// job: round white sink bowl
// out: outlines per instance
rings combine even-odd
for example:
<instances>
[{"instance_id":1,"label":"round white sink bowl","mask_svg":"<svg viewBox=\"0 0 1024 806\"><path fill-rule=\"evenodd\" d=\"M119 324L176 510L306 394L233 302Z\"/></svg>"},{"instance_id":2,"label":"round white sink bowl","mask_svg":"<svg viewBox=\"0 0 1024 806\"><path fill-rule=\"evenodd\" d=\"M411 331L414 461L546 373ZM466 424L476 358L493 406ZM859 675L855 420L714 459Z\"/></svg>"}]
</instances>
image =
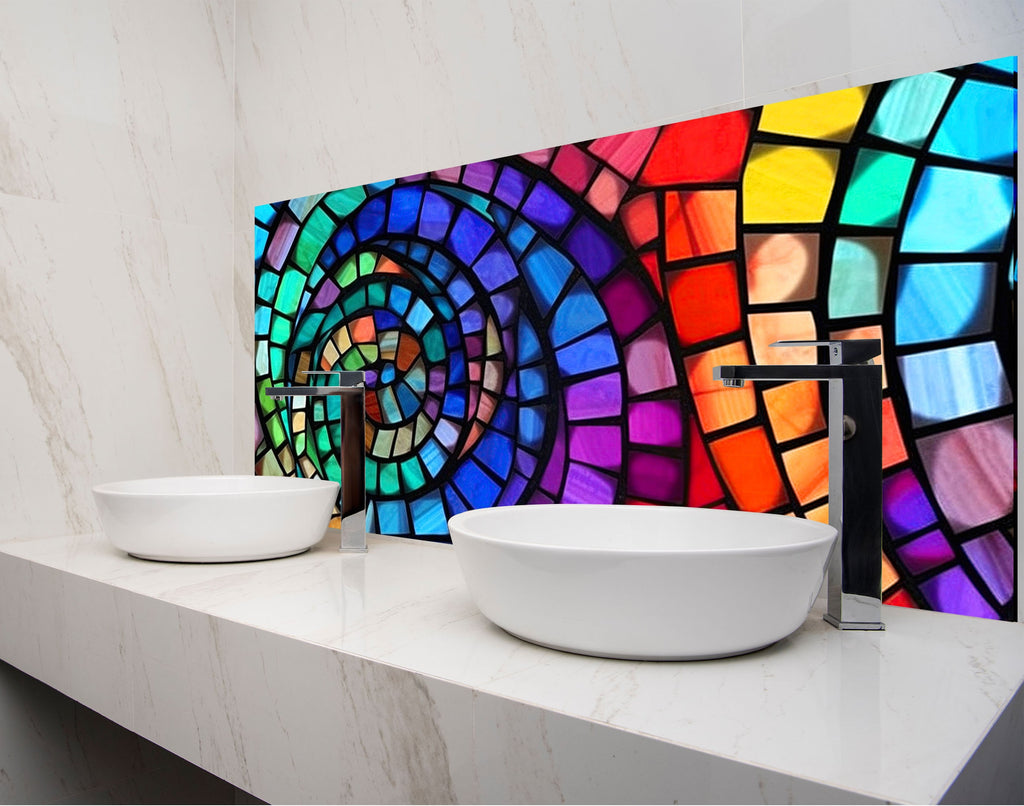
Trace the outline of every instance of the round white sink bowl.
<instances>
[{"instance_id":1,"label":"round white sink bowl","mask_svg":"<svg viewBox=\"0 0 1024 806\"><path fill-rule=\"evenodd\" d=\"M300 553L320 541L328 525L340 487L336 482L307 478L260 476L189 476L125 481L102 484L92 488L105 534L116 547L142 559L184 562L222 562L269 559Z\"/></svg>"},{"instance_id":2,"label":"round white sink bowl","mask_svg":"<svg viewBox=\"0 0 1024 806\"><path fill-rule=\"evenodd\" d=\"M586 655L642 660L692 660L725 657L761 649L791 634L803 624L819 590L836 535L834 527L794 517L685 507L608 505L527 505L479 509L458 514L448 521L453 544L472 598L487 618L511 634L540 645Z\"/></svg>"}]
</instances>

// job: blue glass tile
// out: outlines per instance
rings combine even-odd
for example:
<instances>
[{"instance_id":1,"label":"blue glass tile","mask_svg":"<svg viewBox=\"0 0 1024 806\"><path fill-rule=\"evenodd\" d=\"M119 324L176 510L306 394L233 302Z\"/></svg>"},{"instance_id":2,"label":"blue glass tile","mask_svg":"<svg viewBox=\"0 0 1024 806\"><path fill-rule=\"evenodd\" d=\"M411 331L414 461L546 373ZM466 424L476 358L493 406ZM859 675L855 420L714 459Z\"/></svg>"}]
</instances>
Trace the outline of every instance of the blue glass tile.
<instances>
[{"instance_id":1,"label":"blue glass tile","mask_svg":"<svg viewBox=\"0 0 1024 806\"><path fill-rule=\"evenodd\" d=\"M914 195L900 247L905 252L960 252L999 251L1003 245L1014 202L1014 180L1010 177L949 168L931 166L926 168Z\"/></svg>"},{"instance_id":2,"label":"blue glass tile","mask_svg":"<svg viewBox=\"0 0 1024 806\"><path fill-rule=\"evenodd\" d=\"M615 347L615 342L608 330L603 330L556 351L556 360L561 376L567 377L605 367L616 365L619 359Z\"/></svg>"},{"instance_id":3,"label":"blue glass tile","mask_svg":"<svg viewBox=\"0 0 1024 806\"><path fill-rule=\"evenodd\" d=\"M473 266L473 270L486 290L492 291L516 278L518 273L514 261L502 243L496 241Z\"/></svg>"},{"instance_id":4,"label":"blue glass tile","mask_svg":"<svg viewBox=\"0 0 1024 806\"><path fill-rule=\"evenodd\" d=\"M467 335L477 333L482 331L484 327L484 318L482 312L475 305L461 312L459 317L462 327L462 332Z\"/></svg>"},{"instance_id":5,"label":"blue glass tile","mask_svg":"<svg viewBox=\"0 0 1024 806\"><path fill-rule=\"evenodd\" d=\"M492 506L500 494L500 486L478 466L474 459L467 459L454 473L453 482L464 499L474 508Z\"/></svg>"},{"instance_id":6,"label":"blue glass tile","mask_svg":"<svg viewBox=\"0 0 1024 806\"><path fill-rule=\"evenodd\" d=\"M451 249L463 264L469 265L477 258L483 248L494 233L492 226L478 214L468 209L463 209L458 216L449 237L448 244Z\"/></svg>"},{"instance_id":7,"label":"blue glass tile","mask_svg":"<svg viewBox=\"0 0 1024 806\"><path fill-rule=\"evenodd\" d=\"M605 278L622 260L623 252L608 235L587 219L581 218L571 230L565 240L565 247L589 278L596 283Z\"/></svg>"},{"instance_id":8,"label":"blue glass tile","mask_svg":"<svg viewBox=\"0 0 1024 806\"><path fill-rule=\"evenodd\" d=\"M375 198L366 204L357 215L355 223L356 231L359 239L365 241L376 235L383 229L386 206L384 198Z\"/></svg>"},{"instance_id":9,"label":"blue glass tile","mask_svg":"<svg viewBox=\"0 0 1024 806\"><path fill-rule=\"evenodd\" d=\"M388 227L390 232L410 233L414 231L424 193L422 187L412 186L403 186L395 189L391 196L391 203Z\"/></svg>"},{"instance_id":10,"label":"blue glass tile","mask_svg":"<svg viewBox=\"0 0 1024 806\"><path fill-rule=\"evenodd\" d=\"M499 293L491 296L491 303L494 309L497 314L500 325L504 328L511 327L518 313L518 299L516 293Z\"/></svg>"},{"instance_id":11,"label":"blue glass tile","mask_svg":"<svg viewBox=\"0 0 1024 806\"><path fill-rule=\"evenodd\" d=\"M427 267L430 273L438 280L445 284L456 270L456 265L440 252L434 251L432 254Z\"/></svg>"},{"instance_id":12,"label":"blue glass tile","mask_svg":"<svg viewBox=\"0 0 1024 806\"><path fill-rule=\"evenodd\" d=\"M491 217L501 232L506 232L511 224L513 217L513 212L503 205L493 201L488 206L488 211Z\"/></svg>"},{"instance_id":13,"label":"blue glass tile","mask_svg":"<svg viewBox=\"0 0 1024 806\"><path fill-rule=\"evenodd\" d=\"M551 188L545 184L538 182L521 208L521 213L533 223L555 238L560 238L573 215L573 208Z\"/></svg>"},{"instance_id":14,"label":"blue glass tile","mask_svg":"<svg viewBox=\"0 0 1024 806\"><path fill-rule=\"evenodd\" d=\"M260 261L264 254L268 240L269 232L261 226L255 226L255 239L254 258L256 262Z\"/></svg>"},{"instance_id":15,"label":"blue glass tile","mask_svg":"<svg viewBox=\"0 0 1024 806\"><path fill-rule=\"evenodd\" d=\"M895 320L896 340L898 345L917 343L984 333L992 329L997 265L993 263L946 263L940 264L911 264L900 267L897 285Z\"/></svg>"},{"instance_id":16,"label":"blue glass tile","mask_svg":"<svg viewBox=\"0 0 1024 806\"><path fill-rule=\"evenodd\" d=\"M379 330L384 330L398 328L401 324L401 319L390 311L382 309L376 309L373 314L375 326Z\"/></svg>"},{"instance_id":17,"label":"blue glass tile","mask_svg":"<svg viewBox=\"0 0 1024 806\"><path fill-rule=\"evenodd\" d=\"M980 63L1002 72L1013 73L1017 73L1017 56L1013 56L990 60Z\"/></svg>"},{"instance_id":18,"label":"blue glass tile","mask_svg":"<svg viewBox=\"0 0 1024 806\"><path fill-rule=\"evenodd\" d=\"M518 386L521 399L525 401L530 401L547 394L548 390L546 370L540 366L525 368L520 368L518 372Z\"/></svg>"},{"instance_id":19,"label":"blue glass tile","mask_svg":"<svg viewBox=\"0 0 1024 806\"><path fill-rule=\"evenodd\" d=\"M432 437L423 445L420 451L419 457L432 477L436 477L438 473L443 467L447 458L447 454L437 440Z\"/></svg>"},{"instance_id":20,"label":"blue glass tile","mask_svg":"<svg viewBox=\"0 0 1024 806\"><path fill-rule=\"evenodd\" d=\"M536 230L521 218L517 218L515 223L509 232L507 238L509 245L512 247L513 253L517 258L521 256L536 236Z\"/></svg>"},{"instance_id":21,"label":"blue glass tile","mask_svg":"<svg viewBox=\"0 0 1024 806\"><path fill-rule=\"evenodd\" d=\"M460 389L453 389L449 388L446 393L443 401L442 414L453 418L460 419L466 416L467 403L465 391Z\"/></svg>"},{"instance_id":22,"label":"blue glass tile","mask_svg":"<svg viewBox=\"0 0 1024 806\"><path fill-rule=\"evenodd\" d=\"M547 314L551 306L561 293L573 270L573 264L547 242L536 242L523 259L521 268L529 288L538 307L543 315Z\"/></svg>"},{"instance_id":23,"label":"blue glass tile","mask_svg":"<svg viewBox=\"0 0 1024 806\"><path fill-rule=\"evenodd\" d=\"M376 509L373 501L367 501L367 513L366 528L367 532L378 534L383 533L379 526L379 522L376 516Z\"/></svg>"},{"instance_id":24,"label":"blue glass tile","mask_svg":"<svg viewBox=\"0 0 1024 806\"><path fill-rule=\"evenodd\" d=\"M377 520L382 534L407 534L409 530L409 518L405 504L401 501L378 501L376 506Z\"/></svg>"},{"instance_id":25,"label":"blue glass tile","mask_svg":"<svg viewBox=\"0 0 1024 806\"><path fill-rule=\"evenodd\" d=\"M539 449L543 440L545 425L545 414L542 406L520 408L518 418L519 424L518 443L528 448Z\"/></svg>"},{"instance_id":26,"label":"blue glass tile","mask_svg":"<svg viewBox=\"0 0 1024 806\"><path fill-rule=\"evenodd\" d=\"M474 296L474 290L472 286L463 274L459 273L453 278L449 282L447 289L448 294L457 307L461 308L465 302Z\"/></svg>"},{"instance_id":27,"label":"blue glass tile","mask_svg":"<svg viewBox=\"0 0 1024 806\"><path fill-rule=\"evenodd\" d=\"M426 266L429 260L432 250L428 245L417 241L413 243L409 246L408 254L412 262L421 266Z\"/></svg>"},{"instance_id":28,"label":"blue glass tile","mask_svg":"<svg viewBox=\"0 0 1024 806\"><path fill-rule=\"evenodd\" d=\"M433 313L427 305L422 299L416 299L406 316L406 323L418 334L420 334L433 317Z\"/></svg>"},{"instance_id":29,"label":"blue glass tile","mask_svg":"<svg viewBox=\"0 0 1024 806\"><path fill-rule=\"evenodd\" d=\"M910 405L912 420L915 427L949 420L1008 404L1011 400L1011 392L994 342L982 342L898 357L898 362Z\"/></svg>"},{"instance_id":30,"label":"blue glass tile","mask_svg":"<svg viewBox=\"0 0 1024 806\"><path fill-rule=\"evenodd\" d=\"M608 323L606 313L600 301L596 299L590 286L581 280L576 282L555 310L548 331L551 344L558 347L580 336Z\"/></svg>"},{"instance_id":31,"label":"blue glass tile","mask_svg":"<svg viewBox=\"0 0 1024 806\"><path fill-rule=\"evenodd\" d=\"M495 196L513 208L517 208L529 183L528 177L522 173L510 167L506 166L502 168L500 177L494 192Z\"/></svg>"},{"instance_id":32,"label":"blue glass tile","mask_svg":"<svg viewBox=\"0 0 1024 806\"><path fill-rule=\"evenodd\" d=\"M531 452L524 450L520 447L517 447L515 463L516 469L521 472L529 478L532 478L536 470L538 463L538 458Z\"/></svg>"},{"instance_id":33,"label":"blue glass tile","mask_svg":"<svg viewBox=\"0 0 1024 806\"><path fill-rule=\"evenodd\" d=\"M396 392L399 406L403 419L409 419L419 408L419 400L412 390L405 384L400 384L397 388Z\"/></svg>"},{"instance_id":34,"label":"blue glass tile","mask_svg":"<svg viewBox=\"0 0 1024 806\"><path fill-rule=\"evenodd\" d=\"M480 441L473 453L478 460L500 478L506 478L511 470L512 459L514 452L514 442L506 436L493 430L488 430Z\"/></svg>"},{"instance_id":35,"label":"blue glass tile","mask_svg":"<svg viewBox=\"0 0 1024 806\"><path fill-rule=\"evenodd\" d=\"M424 198L419 223L419 234L429 241L441 241L447 232L454 208L453 203L437 193L427 192Z\"/></svg>"},{"instance_id":36,"label":"blue glass tile","mask_svg":"<svg viewBox=\"0 0 1024 806\"><path fill-rule=\"evenodd\" d=\"M869 128L870 133L892 141L920 147L925 142L955 80L941 73L926 73L896 80L891 83Z\"/></svg>"},{"instance_id":37,"label":"blue glass tile","mask_svg":"<svg viewBox=\"0 0 1024 806\"><path fill-rule=\"evenodd\" d=\"M255 206L255 219L265 225L269 226L274 219L277 213L276 209L270 204Z\"/></svg>"},{"instance_id":38,"label":"blue glass tile","mask_svg":"<svg viewBox=\"0 0 1024 806\"><path fill-rule=\"evenodd\" d=\"M346 225L339 228L333 238L332 245L336 253L340 256L347 256L357 242L350 226Z\"/></svg>"},{"instance_id":39,"label":"blue glass tile","mask_svg":"<svg viewBox=\"0 0 1024 806\"><path fill-rule=\"evenodd\" d=\"M364 187L368 196L372 196L385 190L395 185L395 179L390 179L366 184Z\"/></svg>"},{"instance_id":40,"label":"blue glass tile","mask_svg":"<svg viewBox=\"0 0 1024 806\"><path fill-rule=\"evenodd\" d=\"M411 502L412 518L415 533L421 535L437 535L448 534L447 525L447 518L439 491L435 490Z\"/></svg>"},{"instance_id":41,"label":"blue glass tile","mask_svg":"<svg viewBox=\"0 0 1024 806\"><path fill-rule=\"evenodd\" d=\"M319 266L315 267L310 277L310 282L312 286L318 283L319 279L318 270L322 275L323 271L320 267L321 266L325 269L331 269L337 261L338 257L331 247L327 245L318 258Z\"/></svg>"},{"instance_id":42,"label":"blue glass tile","mask_svg":"<svg viewBox=\"0 0 1024 806\"><path fill-rule=\"evenodd\" d=\"M518 473L515 473L507 483L498 504L499 506L508 505L513 505L519 503L528 483L527 479Z\"/></svg>"},{"instance_id":43,"label":"blue glass tile","mask_svg":"<svg viewBox=\"0 0 1024 806\"><path fill-rule=\"evenodd\" d=\"M255 333L258 335L265 335L269 333L269 327L271 315L271 310L268 306L257 305L255 311Z\"/></svg>"},{"instance_id":44,"label":"blue glass tile","mask_svg":"<svg viewBox=\"0 0 1024 806\"><path fill-rule=\"evenodd\" d=\"M492 418L491 423L492 427L507 434L513 434L516 420L516 408L511 402L504 402L498 406Z\"/></svg>"},{"instance_id":45,"label":"blue glass tile","mask_svg":"<svg viewBox=\"0 0 1024 806\"><path fill-rule=\"evenodd\" d=\"M389 291L389 297L388 304L390 309L400 316L404 315L411 299L411 292L406 287L398 285L391 285Z\"/></svg>"},{"instance_id":46,"label":"blue glass tile","mask_svg":"<svg viewBox=\"0 0 1024 806\"><path fill-rule=\"evenodd\" d=\"M445 345L450 349L460 346L462 341L460 331L457 323L451 322L447 322L442 325L442 329Z\"/></svg>"},{"instance_id":47,"label":"blue glass tile","mask_svg":"<svg viewBox=\"0 0 1024 806\"><path fill-rule=\"evenodd\" d=\"M1017 93L1015 88L969 80L960 89L947 112L929 149L934 153L1000 165L1012 165L1017 148Z\"/></svg>"},{"instance_id":48,"label":"blue glass tile","mask_svg":"<svg viewBox=\"0 0 1024 806\"><path fill-rule=\"evenodd\" d=\"M518 335L518 362L522 365L527 364L541 357L541 347L537 336L530 322L524 317L519 320Z\"/></svg>"},{"instance_id":49,"label":"blue glass tile","mask_svg":"<svg viewBox=\"0 0 1024 806\"><path fill-rule=\"evenodd\" d=\"M455 490L451 485L444 485L444 495L448 510L452 515L467 511L467 506Z\"/></svg>"}]
</instances>

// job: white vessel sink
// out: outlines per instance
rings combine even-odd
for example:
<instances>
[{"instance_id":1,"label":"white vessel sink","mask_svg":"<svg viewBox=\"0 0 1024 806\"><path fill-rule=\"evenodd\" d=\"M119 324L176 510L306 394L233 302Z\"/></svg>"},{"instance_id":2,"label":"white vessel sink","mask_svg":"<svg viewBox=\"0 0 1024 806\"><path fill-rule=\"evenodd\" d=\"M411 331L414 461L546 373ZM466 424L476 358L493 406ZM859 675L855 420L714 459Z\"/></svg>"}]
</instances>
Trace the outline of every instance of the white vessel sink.
<instances>
[{"instance_id":1,"label":"white vessel sink","mask_svg":"<svg viewBox=\"0 0 1024 806\"><path fill-rule=\"evenodd\" d=\"M785 637L802 626L820 587L837 531L831 526L794 517L680 507L608 505L530 505L479 509L459 514L448 520L454 547L472 597L486 618L517 637L555 649L604 657L653 660L690 660L723 657L758 650Z\"/></svg>"},{"instance_id":2,"label":"white vessel sink","mask_svg":"<svg viewBox=\"0 0 1024 806\"><path fill-rule=\"evenodd\" d=\"M185 562L222 562L279 558L305 551L324 537L340 487L336 482L292 477L252 476L192 476L123 481L97 485L93 490L105 534L116 547L143 559Z\"/></svg>"}]
</instances>

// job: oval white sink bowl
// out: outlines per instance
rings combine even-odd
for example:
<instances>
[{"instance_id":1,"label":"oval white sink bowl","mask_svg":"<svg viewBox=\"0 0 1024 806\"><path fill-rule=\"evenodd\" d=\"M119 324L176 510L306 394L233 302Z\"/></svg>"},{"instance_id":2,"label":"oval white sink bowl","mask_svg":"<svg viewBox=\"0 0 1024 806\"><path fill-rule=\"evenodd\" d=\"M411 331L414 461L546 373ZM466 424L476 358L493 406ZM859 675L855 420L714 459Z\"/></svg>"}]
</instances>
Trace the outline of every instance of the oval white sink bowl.
<instances>
[{"instance_id":1,"label":"oval white sink bowl","mask_svg":"<svg viewBox=\"0 0 1024 806\"><path fill-rule=\"evenodd\" d=\"M755 651L786 637L802 625L819 590L837 531L831 526L794 517L680 507L609 505L529 505L479 509L455 515L448 521L454 547L472 597L487 618L511 634L548 647L588 655L641 660L691 660L723 657Z\"/></svg>"},{"instance_id":2,"label":"oval white sink bowl","mask_svg":"<svg viewBox=\"0 0 1024 806\"><path fill-rule=\"evenodd\" d=\"M278 558L300 553L320 541L328 525L340 486L336 482L305 478L260 476L191 476L124 481L97 485L93 490L104 532L116 547L143 559L184 562L224 562Z\"/></svg>"}]
</instances>

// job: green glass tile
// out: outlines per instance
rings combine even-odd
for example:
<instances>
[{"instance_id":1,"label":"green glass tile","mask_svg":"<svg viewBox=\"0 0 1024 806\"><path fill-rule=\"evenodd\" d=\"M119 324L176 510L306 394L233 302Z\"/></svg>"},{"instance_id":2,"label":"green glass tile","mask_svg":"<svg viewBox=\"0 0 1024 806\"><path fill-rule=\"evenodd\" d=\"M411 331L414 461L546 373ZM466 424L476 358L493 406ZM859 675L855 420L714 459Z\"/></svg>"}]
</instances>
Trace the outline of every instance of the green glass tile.
<instances>
[{"instance_id":1,"label":"green glass tile","mask_svg":"<svg viewBox=\"0 0 1024 806\"><path fill-rule=\"evenodd\" d=\"M319 202L325 195L321 193L303 197L297 197L289 201L288 206L299 222L303 222L310 211L314 209Z\"/></svg>"},{"instance_id":2,"label":"green glass tile","mask_svg":"<svg viewBox=\"0 0 1024 806\"><path fill-rule=\"evenodd\" d=\"M332 454L324 459L323 464L322 475L328 480L340 482L341 478L341 470L336 455Z\"/></svg>"},{"instance_id":3,"label":"green glass tile","mask_svg":"<svg viewBox=\"0 0 1024 806\"><path fill-rule=\"evenodd\" d=\"M301 320L293 338L293 349L297 350L301 350L311 346L319 340L319 335L321 332L321 326L327 316L322 313L307 313Z\"/></svg>"},{"instance_id":4,"label":"green glass tile","mask_svg":"<svg viewBox=\"0 0 1024 806\"><path fill-rule=\"evenodd\" d=\"M358 261L356 256L351 256L336 270L335 279L340 288L344 288L354 282L358 276Z\"/></svg>"},{"instance_id":5,"label":"green glass tile","mask_svg":"<svg viewBox=\"0 0 1024 806\"><path fill-rule=\"evenodd\" d=\"M365 465L365 480L366 492L371 495L379 493L378 472L378 463L366 456Z\"/></svg>"},{"instance_id":6,"label":"green glass tile","mask_svg":"<svg viewBox=\"0 0 1024 806\"><path fill-rule=\"evenodd\" d=\"M327 195L324 199L324 204L340 218L346 217L361 204L366 197L366 193L362 186L358 186L333 192Z\"/></svg>"},{"instance_id":7,"label":"green glass tile","mask_svg":"<svg viewBox=\"0 0 1024 806\"><path fill-rule=\"evenodd\" d=\"M323 422L326 418L325 416L326 412L324 398L315 398L313 404L313 418L314 422Z\"/></svg>"},{"instance_id":8,"label":"green glass tile","mask_svg":"<svg viewBox=\"0 0 1024 806\"><path fill-rule=\"evenodd\" d=\"M928 73L895 80L891 83L869 128L870 133L889 140L917 147L923 145L954 83L953 77L938 73Z\"/></svg>"},{"instance_id":9,"label":"green glass tile","mask_svg":"<svg viewBox=\"0 0 1024 806\"><path fill-rule=\"evenodd\" d=\"M268 378L263 378L257 384L257 402L260 409L265 416L269 416L281 405L277 399L268 397L263 390L275 384Z\"/></svg>"},{"instance_id":10,"label":"green glass tile","mask_svg":"<svg viewBox=\"0 0 1024 806\"><path fill-rule=\"evenodd\" d=\"M290 338L292 331L292 322L281 316L274 314L271 319L270 339L272 343L280 345L286 345Z\"/></svg>"},{"instance_id":11,"label":"green glass tile","mask_svg":"<svg viewBox=\"0 0 1024 806\"><path fill-rule=\"evenodd\" d=\"M915 160L909 157L862 148L857 156L852 178L844 199L840 219L841 224L868 226L896 226Z\"/></svg>"},{"instance_id":12,"label":"green glass tile","mask_svg":"<svg viewBox=\"0 0 1024 806\"><path fill-rule=\"evenodd\" d=\"M358 272L359 276L367 276L373 273L377 262L377 255L373 253L365 252L358 255Z\"/></svg>"},{"instance_id":13,"label":"green glass tile","mask_svg":"<svg viewBox=\"0 0 1024 806\"><path fill-rule=\"evenodd\" d=\"M352 348L347 351L341 360L342 368L347 371L353 371L358 370L365 366L365 359L358 349Z\"/></svg>"},{"instance_id":14,"label":"green glass tile","mask_svg":"<svg viewBox=\"0 0 1024 806\"><path fill-rule=\"evenodd\" d=\"M344 297L342 301L342 307L346 314L353 314L366 308L367 306L366 292L365 288L360 288Z\"/></svg>"},{"instance_id":15,"label":"green glass tile","mask_svg":"<svg viewBox=\"0 0 1024 806\"><path fill-rule=\"evenodd\" d=\"M322 454L329 454L332 450L332 445L330 437L329 428L324 426L315 429L316 450Z\"/></svg>"},{"instance_id":16,"label":"green glass tile","mask_svg":"<svg viewBox=\"0 0 1024 806\"><path fill-rule=\"evenodd\" d=\"M261 340L256 344L255 362L256 370L259 375L264 376L269 375L269 366L268 345L266 341Z\"/></svg>"},{"instance_id":17,"label":"green glass tile","mask_svg":"<svg viewBox=\"0 0 1024 806\"><path fill-rule=\"evenodd\" d=\"M274 306L276 310L290 316L294 316L297 312L306 281L306 276L300 271L290 267L283 275L279 287Z\"/></svg>"},{"instance_id":18,"label":"green glass tile","mask_svg":"<svg viewBox=\"0 0 1024 806\"><path fill-rule=\"evenodd\" d=\"M276 456L273 452L267 452L263 458L263 463L261 475L266 476L283 476L284 474Z\"/></svg>"},{"instance_id":19,"label":"green glass tile","mask_svg":"<svg viewBox=\"0 0 1024 806\"><path fill-rule=\"evenodd\" d=\"M277 287L279 279L279 275L275 272L269 270L261 272L257 288L257 292L258 298L264 302L269 303L273 302L275 291Z\"/></svg>"},{"instance_id":20,"label":"green glass tile","mask_svg":"<svg viewBox=\"0 0 1024 806\"><path fill-rule=\"evenodd\" d=\"M284 378L285 356L285 352L282 348L271 345L269 349L271 370L271 378L281 380Z\"/></svg>"},{"instance_id":21,"label":"green glass tile","mask_svg":"<svg viewBox=\"0 0 1024 806\"><path fill-rule=\"evenodd\" d=\"M295 451L300 455L306 452L307 447L306 444L307 440L305 432L301 433L296 433L294 436L294 441Z\"/></svg>"},{"instance_id":22,"label":"green glass tile","mask_svg":"<svg viewBox=\"0 0 1024 806\"><path fill-rule=\"evenodd\" d=\"M334 231L335 227L334 222L328 214L320 208L315 208L299 233L296 246L294 259L297 265L307 273L313 266L328 239Z\"/></svg>"},{"instance_id":23,"label":"green glass tile","mask_svg":"<svg viewBox=\"0 0 1024 806\"><path fill-rule=\"evenodd\" d=\"M881 313L884 299L893 239L886 237L838 238L835 245L829 282L828 309L830 318L841 318Z\"/></svg>"},{"instance_id":24,"label":"green glass tile","mask_svg":"<svg viewBox=\"0 0 1024 806\"><path fill-rule=\"evenodd\" d=\"M269 418L266 423L271 443L274 448L278 448L285 442L286 436L286 431L279 417L275 415Z\"/></svg>"},{"instance_id":25,"label":"green glass tile","mask_svg":"<svg viewBox=\"0 0 1024 806\"><path fill-rule=\"evenodd\" d=\"M398 466L394 463L387 463L382 465L380 472L380 493L385 496L394 496L398 494L400 490L398 472Z\"/></svg>"},{"instance_id":26,"label":"green glass tile","mask_svg":"<svg viewBox=\"0 0 1024 806\"><path fill-rule=\"evenodd\" d=\"M400 467L402 480L405 487L408 491L413 491L417 490L424 485L425 481L419 461L414 457L401 463ZM411 425L404 428L411 430Z\"/></svg>"},{"instance_id":27,"label":"green glass tile","mask_svg":"<svg viewBox=\"0 0 1024 806\"><path fill-rule=\"evenodd\" d=\"M317 288L325 273L324 269L318 264L316 264L310 273L308 282L308 286L312 289Z\"/></svg>"},{"instance_id":28,"label":"green glass tile","mask_svg":"<svg viewBox=\"0 0 1024 806\"><path fill-rule=\"evenodd\" d=\"M390 458L394 440L394 431L390 429L379 429L376 434L371 450L372 455L382 458Z\"/></svg>"},{"instance_id":29,"label":"green glass tile","mask_svg":"<svg viewBox=\"0 0 1024 806\"><path fill-rule=\"evenodd\" d=\"M387 288L383 283L375 283L370 285L367 291L367 297L368 303L371 308L383 308L385 303Z\"/></svg>"},{"instance_id":30,"label":"green glass tile","mask_svg":"<svg viewBox=\"0 0 1024 806\"><path fill-rule=\"evenodd\" d=\"M438 326L433 325L422 334L422 343L424 352L428 360L434 363L442 361L446 354L443 334Z\"/></svg>"},{"instance_id":31,"label":"green glass tile","mask_svg":"<svg viewBox=\"0 0 1024 806\"><path fill-rule=\"evenodd\" d=\"M361 344L357 348L362 355L365 364L371 364L376 362L379 358L380 352L376 344Z\"/></svg>"}]
</instances>

